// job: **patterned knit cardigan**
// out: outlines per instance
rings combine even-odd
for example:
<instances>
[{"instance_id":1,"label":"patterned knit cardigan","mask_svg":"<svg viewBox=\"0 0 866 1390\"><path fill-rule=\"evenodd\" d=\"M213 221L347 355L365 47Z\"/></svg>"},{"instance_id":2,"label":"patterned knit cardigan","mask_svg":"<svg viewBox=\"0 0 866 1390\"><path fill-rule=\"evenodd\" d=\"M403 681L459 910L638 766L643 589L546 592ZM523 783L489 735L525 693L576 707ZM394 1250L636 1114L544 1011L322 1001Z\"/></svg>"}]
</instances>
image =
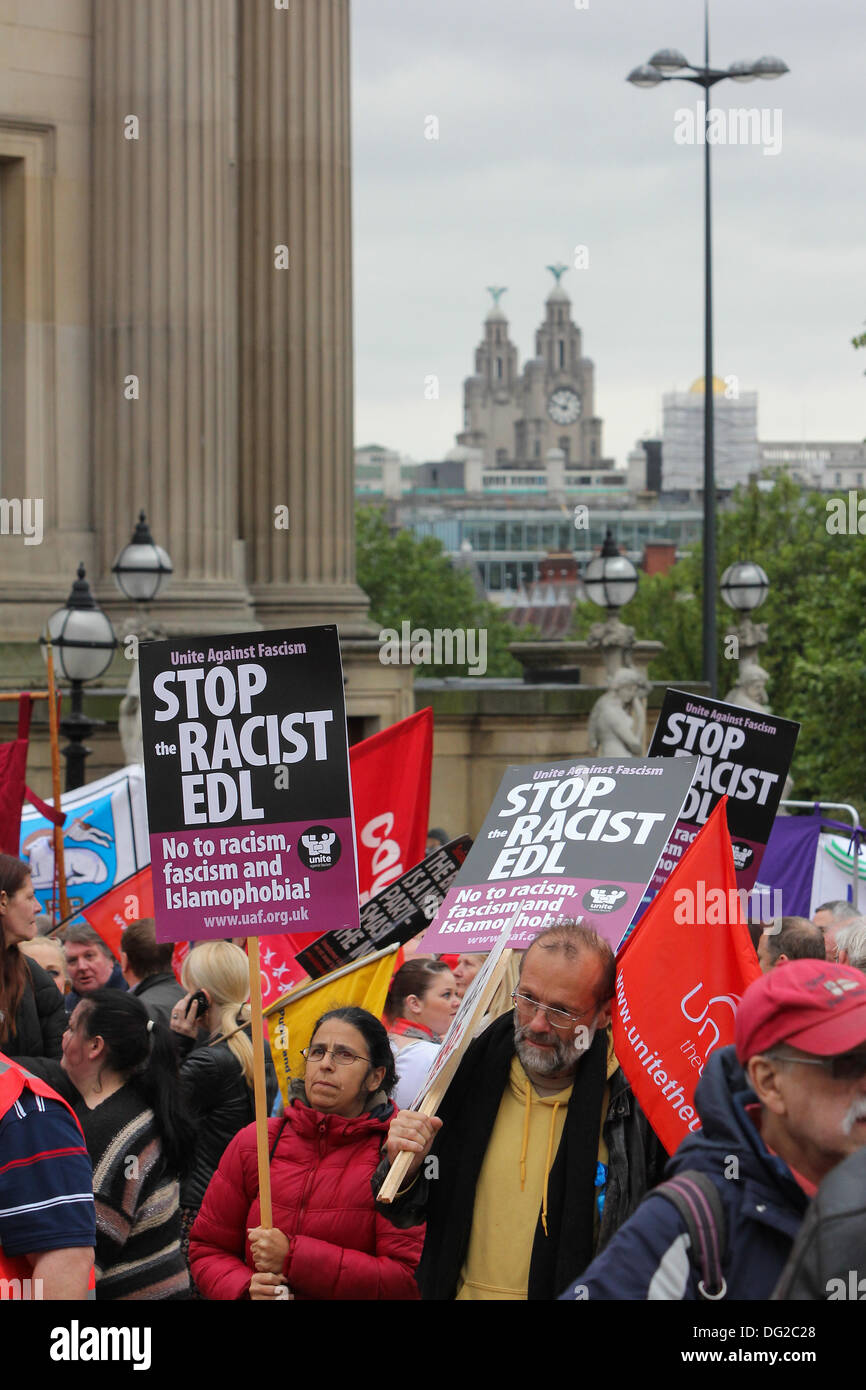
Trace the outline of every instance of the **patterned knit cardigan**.
<instances>
[{"instance_id":1,"label":"patterned knit cardigan","mask_svg":"<svg viewBox=\"0 0 866 1390\"><path fill-rule=\"evenodd\" d=\"M180 1246L179 1184L176 1175L168 1170L154 1122L153 1113L133 1084L127 1084L91 1111L82 1103L76 1107L93 1164L97 1229L96 1248L96 1299L125 1300L179 1299L189 1297L189 1277Z\"/></svg>"}]
</instances>

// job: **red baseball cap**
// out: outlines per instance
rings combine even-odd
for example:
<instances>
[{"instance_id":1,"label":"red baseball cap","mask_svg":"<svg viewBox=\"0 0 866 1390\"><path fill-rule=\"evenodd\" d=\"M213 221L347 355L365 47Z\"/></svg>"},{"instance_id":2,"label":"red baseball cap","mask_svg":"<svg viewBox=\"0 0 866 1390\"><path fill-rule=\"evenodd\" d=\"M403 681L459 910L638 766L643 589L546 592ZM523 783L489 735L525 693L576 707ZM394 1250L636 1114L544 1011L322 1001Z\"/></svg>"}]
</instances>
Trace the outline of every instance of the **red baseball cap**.
<instances>
[{"instance_id":1,"label":"red baseball cap","mask_svg":"<svg viewBox=\"0 0 866 1390\"><path fill-rule=\"evenodd\" d=\"M743 1064L753 1056L783 1042L802 1051L819 1056L835 1056L866 1044L866 975L851 967L810 959L799 959L775 967L746 988L737 1012L735 1028L735 1043L738 1060Z\"/></svg>"}]
</instances>

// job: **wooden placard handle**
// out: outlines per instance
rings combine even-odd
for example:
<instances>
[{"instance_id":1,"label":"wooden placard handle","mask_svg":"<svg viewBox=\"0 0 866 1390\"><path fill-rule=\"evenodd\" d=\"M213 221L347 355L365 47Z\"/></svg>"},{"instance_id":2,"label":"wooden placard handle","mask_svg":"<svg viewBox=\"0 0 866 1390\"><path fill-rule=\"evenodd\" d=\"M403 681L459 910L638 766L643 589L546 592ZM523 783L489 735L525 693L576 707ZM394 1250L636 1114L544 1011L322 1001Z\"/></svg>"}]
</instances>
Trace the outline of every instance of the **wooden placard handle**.
<instances>
[{"instance_id":1,"label":"wooden placard handle","mask_svg":"<svg viewBox=\"0 0 866 1390\"><path fill-rule=\"evenodd\" d=\"M256 1131L261 1227L273 1228L269 1161L267 1092L266 1088L260 955L258 937L247 937L250 983L251 1022L253 1053L255 1117Z\"/></svg>"},{"instance_id":2,"label":"wooden placard handle","mask_svg":"<svg viewBox=\"0 0 866 1390\"><path fill-rule=\"evenodd\" d=\"M379 1192L377 1200L385 1204L390 1204L400 1191L413 1158L417 1156L406 1150L400 1152L392 1164ZM447 1084L443 1078L436 1080L416 1113L430 1117L435 1114L447 1088Z\"/></svg>"}]
</instances>

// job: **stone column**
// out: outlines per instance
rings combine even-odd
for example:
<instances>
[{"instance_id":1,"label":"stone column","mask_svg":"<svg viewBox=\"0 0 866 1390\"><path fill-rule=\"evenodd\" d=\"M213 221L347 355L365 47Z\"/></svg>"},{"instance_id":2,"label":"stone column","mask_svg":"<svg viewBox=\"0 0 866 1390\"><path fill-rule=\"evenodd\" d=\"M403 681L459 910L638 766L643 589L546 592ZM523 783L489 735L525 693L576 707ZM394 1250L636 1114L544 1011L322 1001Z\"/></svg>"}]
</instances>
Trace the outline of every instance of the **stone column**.
<instances>
[{"instance_id":1,"label":"stone column","mask_svg":"<svg viewBox=\"0 0 866 1390\"><path fill-rule=\"evenodd\" d=\"M170 552L175 576L157 601L159 620L169 631L233 631L256 625L241 573L238 537L237 365L236 0L94 0L93 95L93 348L93 517L99 536L100 598L111 608L129 607L119 597L108 572L118 549L129 540L140 507L146 511L155 540Z\"/></svg>"},{"instance_id":2,"label":"stone column","mask_svg":"<svg viewBox=\"0 0 866 1390\"><path fill-rule=\"evenodd\" d=\"M295 0L279 10L270 0L246 0L239 6L240 144L240 524L246 547L248 580L259 622L266 628L336 621L343 637L362 637L374 631L365 620L367 600L355 582L354 539L349 0Z\"/></svg>"}]
</instances>

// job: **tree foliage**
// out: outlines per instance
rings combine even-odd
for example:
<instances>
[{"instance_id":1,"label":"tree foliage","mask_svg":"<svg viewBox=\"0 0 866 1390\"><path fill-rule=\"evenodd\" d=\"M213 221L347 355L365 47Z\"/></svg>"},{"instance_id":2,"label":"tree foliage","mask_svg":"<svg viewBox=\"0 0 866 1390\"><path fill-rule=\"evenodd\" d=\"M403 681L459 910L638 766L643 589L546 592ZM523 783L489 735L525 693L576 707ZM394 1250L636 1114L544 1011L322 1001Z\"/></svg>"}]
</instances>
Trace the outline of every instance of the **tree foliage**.
<instances>
[{"instance_id":1,"label":"tree foliage","mask_svg":"<svg viewBox=\"0 0 866 1390\"><path fill-rule=\"evenodd\" d=\"M866 534L831 534L827 496L805 490L781 474L770 491L753 484L735 494L730 508L719 512L717 543L718 573L737 560L752 559L763 566L771 583L768 597L753 619L768 624L768 639L757 658L770 675L769 700L774 713L802 723L792 771L796 798L852 802L863 812L866 807L866 721L861 714L866 686ZM640 638L662 640L666 649L650 667L651 678L671 682L701 678L702 545L698 544L666 575L640 577L638 594L622 615ZM719 600L719 693L722 699L736 680L736 663L726 654L724 636L737 617ZM593 604L582 604L576 617L580 636L601 613Z\"/></svg>"},{"instance_id":2,"label":"tree foliage","mask_svg":"<svg viewBox=\"0 0 866 1390\"><path fill-rule=\"evenodd\" d=\"M494 604L479 598L468 572L453 567L440 541L432 537L419 538L404 529L391 534L383 509L360 505L356 511L357 575L359 585L370 598L372 619L384 629L394 629L399 636L403 621L432 633L437 629L466 629L487 630L487 676L520 676L521 668L507 650L509 642L529 639L535 634L509 623ZM418 666L417 675L436 677L468 675L468 666L430 666Z\"/></svg>"}]
</instances>

